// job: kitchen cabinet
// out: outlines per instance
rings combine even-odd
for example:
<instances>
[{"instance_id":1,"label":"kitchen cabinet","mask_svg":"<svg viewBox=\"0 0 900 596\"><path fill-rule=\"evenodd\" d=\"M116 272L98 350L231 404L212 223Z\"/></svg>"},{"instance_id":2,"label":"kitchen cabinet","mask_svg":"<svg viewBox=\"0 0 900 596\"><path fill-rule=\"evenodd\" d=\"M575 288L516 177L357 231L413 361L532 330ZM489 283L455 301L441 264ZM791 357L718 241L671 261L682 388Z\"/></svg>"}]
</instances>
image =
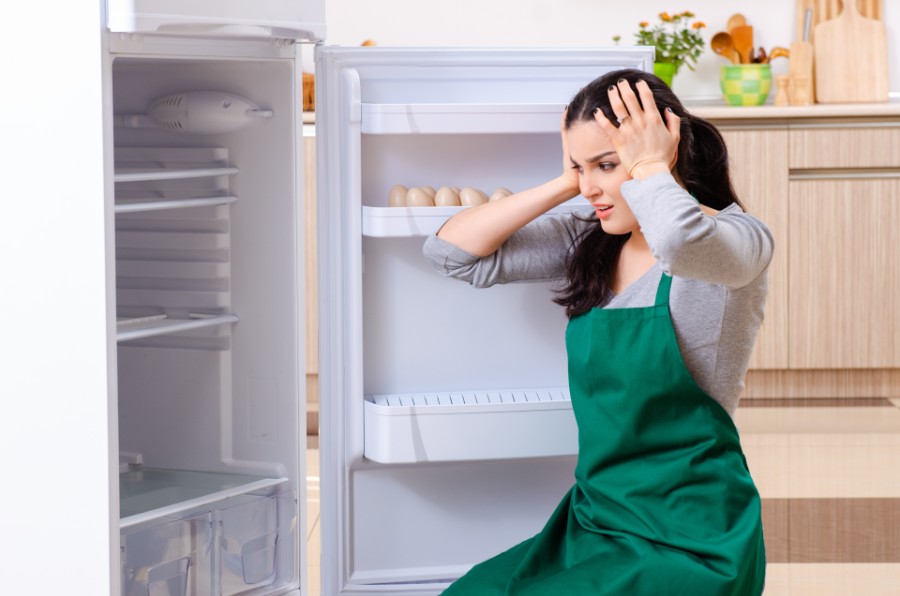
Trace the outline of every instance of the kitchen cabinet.
<instances>
[{"instance_id":1,"label":"kitchen cabinet","mask_svg":"<svg viewBox=\"0 0 900 596\"><path fill-rule=\"evenodd\" d=\"M791 363L793 368L895 368L900 366L900 312L897 308L897 300L900 295L900 246L897 242L897 225L900 220L900 176L895 179L871 178L791 181L790 202L791 233L789 243L791 277L789 294Z\"/></svg>"},{"instance_id":2,"label":"kitchen cabinet","mask_svg":"<svg viewBox=\"0 0 900 596\"><path fill-rule=\"evenodd\" d=\"M892 121L850 121L846 122L798 124L790 133L791 156L790 209L790 267L792 271L789 308L794 314L790 320L792 366L796 368L900 368L900 336L896 332L900 315L894 307L900 294L900 274L896 265L900 259L900 248L896 241L896 227L900 217L900 123Z\"/></svg>"},{"instance_id":3,"label":"kitchen cabinet","mask_svg":"<svg viewBox=\"0 0 900 596\"><path fill-rule=\"evenodd\" d=\"M769 294L765 311L765 316L750 363L752 369L781 369L789 367L788 337L788 253L784 239L788 237L788 174L786 166L788 155L788 133L785 126L768 129L756 129L724 128L722 132L728 146L735 189L748 211L766 223L775 237L775 251L769 273Z\"/></svg>"},{"instance_id":4,"label":"kitchen cabinet","mask_svg":"<svg viewBox=\"0 0 900 596\"><path fill-rule=\"evenodd\" d=\"M811 389L817 376L833 384L838 372L843 390L853 394L856 389L882 394L886 386L864 376L894 378L900 365L900 314L894 306L900 296L900 246L895 239L900 210L900 105L879 106L880 115L866 117L863 106L811 106L807 108L759 108L743 111L699 108L694 112L717 123L730 149L735 187L751 212L760 216L770 227L776 239L776 252L770 271L770 292L766 316L751 363L748 386L752 384L754 370L794 374L794 381L786 382L800 394Z\"/></svg>"}]
</instances>

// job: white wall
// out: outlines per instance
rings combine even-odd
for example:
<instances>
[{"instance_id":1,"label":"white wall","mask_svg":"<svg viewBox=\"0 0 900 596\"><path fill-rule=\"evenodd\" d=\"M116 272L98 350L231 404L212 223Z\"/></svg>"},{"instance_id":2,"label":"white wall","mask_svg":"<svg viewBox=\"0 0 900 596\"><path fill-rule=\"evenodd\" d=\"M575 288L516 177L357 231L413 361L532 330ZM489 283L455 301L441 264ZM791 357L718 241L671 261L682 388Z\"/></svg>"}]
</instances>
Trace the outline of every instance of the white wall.
<instances>
[{"instance_id":1,"label":"white wall","mask_svg":"<svg viewBox=\"0 0 900 596\"><path fill-rule=\"evenodd\" d=\"M613 45L612 36L622 35L622 43L631 43L640 21L656 22L658 13L665 11L675 13L690 10L708 25L704 35L708 41L715 32L724 30L728 16L740 11L754 28L756 47L789 46L795 35L795 3L783 0L725 1L717 0L627 0L620 2L604 0L455 0L448 2L413 0L326 0L327 44L352 46L370 38L382 46L583 46ZM720 66L727 62L712 51L707 47L695 72L682 68L674 83L674 90L683 98L720 96L718 79ZM900 93L900 65L897 36L900 31L900 0L884 0L884 20L887 27L890 75L889 90ZM773 64L773 74L787 72L787 60L777 59ZM312 72L311 57L305 68Z\"/></svg>"}]
</instances>

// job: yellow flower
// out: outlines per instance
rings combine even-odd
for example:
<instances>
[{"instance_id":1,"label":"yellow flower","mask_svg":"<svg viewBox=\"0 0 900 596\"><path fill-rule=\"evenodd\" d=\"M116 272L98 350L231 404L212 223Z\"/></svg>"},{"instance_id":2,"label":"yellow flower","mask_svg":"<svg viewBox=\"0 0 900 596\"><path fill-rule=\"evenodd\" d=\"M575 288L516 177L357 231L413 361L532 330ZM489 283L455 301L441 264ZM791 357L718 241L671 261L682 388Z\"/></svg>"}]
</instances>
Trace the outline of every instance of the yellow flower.
<instances>
[{"instance_id":1,"label":"yellow flower","mask_svg":"<svg viewBox=\"0 0 900 596\"><path fill-rule=\"evenodd\" d=\"M672 18L667 12L663 12L659 14L659 18L663 21L668 22L672 20Z\"/></svg>"},{"instance_id":2,"label":"yellow flower","mask_svg":"<svg viewBox=\"0 0 900 596\"><path fill-rule=\"evenodd\" d=\"M695 16L694 13L693 13L689 11L684 11L680 16L688 18L692 18Z\"/></svg>"},{"instance_id":3,"label":"yellow flower","mask_svg":"<svg viewBox=\"0 0 900 596\"><path fill-rule=\"evenodd\" d=\"M705 28L706 27L705 23L701 22L702 21L698 21L694 23L693 23L692 27L695 29Z\"/></svg>"},{"instance_id":4,"label":"yellow flower","mask_svg":"<svg viewBox=\"0 0 900 596\"><path fill-rule=\"evenodd\" d=\"M643 21L639 23L639 25L641 28L645 28L650 25L649 24L647 21Z\"/></svg>"}]
</instances>

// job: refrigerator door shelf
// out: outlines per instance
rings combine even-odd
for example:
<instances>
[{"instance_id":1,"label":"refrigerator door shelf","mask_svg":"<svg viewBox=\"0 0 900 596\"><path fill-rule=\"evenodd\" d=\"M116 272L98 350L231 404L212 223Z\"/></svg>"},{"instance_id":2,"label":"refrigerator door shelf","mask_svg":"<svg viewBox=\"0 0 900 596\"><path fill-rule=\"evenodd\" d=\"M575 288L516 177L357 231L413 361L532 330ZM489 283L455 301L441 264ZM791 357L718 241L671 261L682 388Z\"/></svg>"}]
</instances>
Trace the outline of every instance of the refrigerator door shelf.
<instances>
[{"instance_id":1,"label":"refrigerator door shelf","mask_svg":"<svg viewBox=\"0 0 900 596\"><path fill-rule=\"evenodd\" d=\"M194 36L203 36L295 39L301 41L312 41L323 39L325 34L325 19L324 0L304 0L300 2L286 2L282 0L259 0L252 2L240 0L193 0L187 3L180 0L107 0L107 26L110 31L130 33L157 33Z\"/></svg>"},{"instance_id":2,"label":"refrigerator door shelf","mask_svg":"<svg viewBox=\"0 0 900 596\"><path fill-rule=\"evenodd\" d=\"M468 207L376 207L362 206L362 235L372 237L401 237L428 236L437 232L447 219ZM577 198L547 212L540 217L563 215L577 211L585 211L585 204L582 199Z\"/></svg>"},{"instance_id":3,"label":"refrigerator door shelf","mask_svg":"<svg viewBox=\"0 0 900 596\"><path fill-rule=\"evenodd\" d=\"M494 134L559 133L560 119L564 104L379 104L363 103L362 108L361 132L365 134Z\"/></svg>"},{"instance_id":4,"label":"refrigerator door shelf","mask_svg":"<svg viewBox=\"0 0 900 596\"><path fill-rule=\"evenodd\" d=\"M528 390L480 391L469 392L365 396L365 457L380 463L404 463L482 460L561 456L577 454L577 432L568 391L564 389L534 389Z\"/></svg>"}]
</instances>

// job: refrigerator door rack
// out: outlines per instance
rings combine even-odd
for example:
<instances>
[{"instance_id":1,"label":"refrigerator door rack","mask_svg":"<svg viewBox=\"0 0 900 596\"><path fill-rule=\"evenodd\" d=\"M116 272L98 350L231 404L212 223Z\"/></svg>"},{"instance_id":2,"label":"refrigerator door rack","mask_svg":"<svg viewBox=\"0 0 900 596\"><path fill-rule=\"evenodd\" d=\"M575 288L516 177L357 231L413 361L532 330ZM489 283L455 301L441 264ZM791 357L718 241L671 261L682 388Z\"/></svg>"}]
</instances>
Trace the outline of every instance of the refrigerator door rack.
<instances>
[{"instance_id":1,"label":"refrigerator door rack","mask_svg":"<svg viewBox=\"0 0 900 596\"><path fill-rule=\"evenodd\" d=\"M514 390L392 395L370 395L365 397L365 457L380 463L404 463L542 457L572 455L577 452L577 435L569 392L565 389Z\"/></svg>"},{"instance_id":2,"label":"refrigerator door rack","mask_svg":"<svg viewBox=\"0 0 900 596\"><path fill-rule=\"evenodd\" d=\"M362 103L361 108L361 133L366 134L503 134L558 133L564 104L524 104L494 103L476 104L384 104Z\"/></svg>"},{"instance_id":3,"label":"refrigerator door rack","mask_svg":"<svg viewBox=\"0 0 900 596\"><path fill-rule=\"evenodd\" d=\"M426 236L436 233L448 218L468 207L373 207L363 205L362 210L362 235L372 237L403 237ZM544 213L540 218L556 215L562 215L585 209L585 201L579 197Z\"/></svg>"}]
</instances>

